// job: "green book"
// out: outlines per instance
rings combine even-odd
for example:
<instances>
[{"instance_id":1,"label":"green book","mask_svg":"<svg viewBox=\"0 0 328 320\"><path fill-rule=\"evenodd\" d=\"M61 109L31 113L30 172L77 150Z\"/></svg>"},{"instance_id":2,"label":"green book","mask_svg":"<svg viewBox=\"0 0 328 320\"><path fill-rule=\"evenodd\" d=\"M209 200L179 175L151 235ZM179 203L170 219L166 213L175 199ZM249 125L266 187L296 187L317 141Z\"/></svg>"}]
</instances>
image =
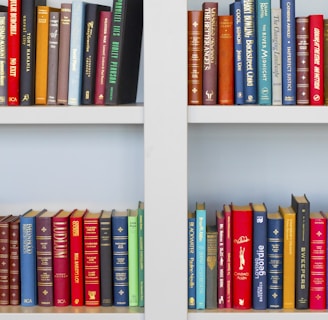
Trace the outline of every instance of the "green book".
<instances>
[{"instance_id":1,"label":"green book","mask_svg":"<svg viewBox=\"0 0 328 320\"><path fill-rule=\"evenodd\" d=\"M138 210L138 225L139 251L139 260L138 279L139 299L139 307L144 307L144 203L141 201L139 201Z\"/></svg>"}]
</instances>

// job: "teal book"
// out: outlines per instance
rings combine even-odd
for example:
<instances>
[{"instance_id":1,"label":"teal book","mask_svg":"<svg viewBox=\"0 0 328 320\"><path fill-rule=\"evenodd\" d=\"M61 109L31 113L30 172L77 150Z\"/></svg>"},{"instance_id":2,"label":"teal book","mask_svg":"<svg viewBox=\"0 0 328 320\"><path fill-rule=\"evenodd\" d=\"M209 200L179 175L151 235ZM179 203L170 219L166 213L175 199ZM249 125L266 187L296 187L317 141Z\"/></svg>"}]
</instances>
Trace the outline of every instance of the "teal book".
<instances>
[{"instance_id":1,"label":"teal book","mask_svg":"<svg viewBox=\"0 0 328 320\"><path fill-rule=\"evenodd\" d=\"M138 272L139 272L138 276L139 298L139 307L144 307L144 202L140 201L139 200L138 209L138 225L139 251L139 265Z\"/></svg>"},{"instance_id":2,"label":"teal book","mask_svg":"<svg viewBox=\"0 0 328 320\"><path fill-rule=\"evenodd\" d=\"M271 0L256 0L256 20L257 42L257 54L258 90L258 104L263 105L272 105L272 59L271 22Z\"/></svg>"}]
</instances>

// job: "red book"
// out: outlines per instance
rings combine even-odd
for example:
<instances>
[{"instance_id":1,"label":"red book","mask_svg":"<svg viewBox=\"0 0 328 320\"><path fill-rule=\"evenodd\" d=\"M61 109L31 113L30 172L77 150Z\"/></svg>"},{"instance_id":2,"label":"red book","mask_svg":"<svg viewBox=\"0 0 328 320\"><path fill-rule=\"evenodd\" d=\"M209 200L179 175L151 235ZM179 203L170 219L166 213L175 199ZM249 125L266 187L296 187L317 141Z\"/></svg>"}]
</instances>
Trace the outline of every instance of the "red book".
<instances>
[{"instance_id":1,"label":"red book","mask_svg":"<svg viewBox=\"0 0 328 320\"><path fill-rule=\"evenodd\" d=\"M225 293L224 302L225 308L232 308L232 232L232 220L231 205L223 205L224 219L224 235L225 241L224 245L225 255L224 259L225 261L225 279L224 283L225 289Z\"/></svg>"},{"instance_id":2,"label":"red book","mask_svg":"<svg viewBox=\"0 0 328 320\"><path fill-rule=\"evenodd\" d=\"M323 15L319 14L315 15L309 15L309 53L310 81L309 79L310 87L310 105L323 105L324 103L324 43L324 34L323 19Z\"/></svg>"},{"instance_id":3,"label":"red book","mask_svg":"<svg viewBox=\"0 0 328 320\"><path fill-rule=\"evenodd\" d=\"M88 211L78 210L74 210L70 216L70 249L71 287L71 302L72 306L80 306L84 305L84 279L83 268L84 264L83 262L84 258L83 249L83 216Z\"/></svg>"},{"instance_id":4,"label":"red book","mask_svg":"<svg viewBox=\"0 0 328 320\"><path fill-rule=\"evenodd\" d=\"M327 225L327 221L323 214L319 212L310 212L310 264L309 307L311 309L326 309L326 247Z\"/></svg>"},{"instance_id":5,"label":"red book","mask_svg":"<svg viewBox=\"0 0 328 320\"><path fill-rule=\"evenodd\" d=\"M225 306L225 287L224 283L225 277L225 257L224 242L225 238L224 229L224 212L218 210L216 213L216 223L218 235L218 261L217 265L218 271L218 296L217 307L220 308L224 308Z\"/></svg>"},{"instance_id":6,"label":"red book","mask_svg":"<svg viewBox=\"0 0 328 320\"><path fill-rule=\"evenodd\" d=\"M70 304L70 267L69 244L69 217L71 212L62 210L60 210L57 215L53 219L52 229L53 243L53 265L54 287L54 306L66 306Z\"/></svg>"},{"instance_id":7,"label":"red book","mask_svg":"<svg viewBox=\"0 0 328 320\"><path fill-rule=\"evenodd\" d=\"M240 309L250 309L252 306L252 236L252 210L251 205L240 206L232 204L231 210L232 212L232 253L233 261L232 265L233 283L233 308Z\"/></svg>"},{"instance_id":8,"label":"red book","mask_svg":"<svg viewBox=\"0 0 328 320\"><path fill-rule=\"evenodd\" d=\"M20 305L20 256L19 252L20 248L20 235L19 231L20 225L20 217L16 216L13 220L10 221L9 230L9 305Z\"/></svg>"}]
</instances>

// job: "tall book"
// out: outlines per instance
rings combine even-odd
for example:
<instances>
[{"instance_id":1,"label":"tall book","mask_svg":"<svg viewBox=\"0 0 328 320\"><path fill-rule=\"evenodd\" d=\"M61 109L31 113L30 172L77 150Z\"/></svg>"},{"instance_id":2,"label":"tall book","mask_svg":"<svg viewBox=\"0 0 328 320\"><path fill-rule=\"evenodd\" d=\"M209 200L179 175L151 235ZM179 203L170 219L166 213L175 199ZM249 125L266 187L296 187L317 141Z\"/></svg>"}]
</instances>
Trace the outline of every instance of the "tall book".
<instances>
[{"instance_id":1,"label":"tall book","mask_svg":"<svg viewBox=\"0 0 328 320\"><path fill-rule=\"evenodd\" d=\"M70 244L70 259L71 289L71 306L80 306L84 305L84 252L83 245L84 241L83 232L83 218L87 211L88 210L79 210L75 209L70 216L70 236L69 240Z\"/></svg>"},{"instance_id":2,"label":"tall book","mask_svg":"<svg viewBox=\"0 0 328 320\"><path fill-rule=\"evenodd\" d=\"M326 267L328 264L328 253L327 255L328 249L328 222L326 222L327 226L326 231L326 247L325 251L326 255ZM326 280L326 310L328 306L328 272L326 272L325 277L326 277L325 282ZM327 219L328 219L328 213L323 211L320 211L321 214Z\"/></svg>"},{"instance_id":3,"label":"tall book","mask_svg":"<svg viewBox=\"0 0 328 320\"><path fill-rule=\"evenodd\" d=\"M218 54L217 58L218 70L218 104L223 105L234 105L234 45L233 31L234 33L233 24L233 15L219 15L218 18Z\"/></svg>"},{"instance_id":4,"label":"tall book","mask_svg":"<svg viewBox=\"0 0 328 320\"><path fill-rule=\"evenodd\" d=\"M282 38L282 99L283 105L296 105L296 44L295 11L295 0L280 0L281 14Z\"/></svg>"},{"instance_id":5,"label":"tall book","mask_svg":"<svg viewBox=\"0 0 328 320\"><path fill-rule=\"evenodd\" d=\"M100 306L100 256L99 219L102 212L87 212L83 218L83 231L84 239L83 243L84 255L84 271L85 305L88 306Z\"/></svg>"},{"instance_id":6,"label":"tall book","mask_svg":"<svg viewBox=\"0 0 328 320\"><path fill-rule=\"evenodd\" d=\"M134 103L136 102L141 48L143 25L143 0L113 0L113 16L111 28L109 56L108 63L108 74L106 83L105 104L112 105Z\"/></svg>"},{"instance_id":7,"label":"tall book","mask_svg":"<svg viewBox=\"0 0 328 320\"><path fill-rule=\"evenodd\" d=\"M217 210L216 215L216 223L218 235L217 252L218 259L217 260L217 280L218 284L217 297L217 308L221 309L225 307L225 218L223 210Z\"/></svg>"},{"instance_id":8,"label":"tall book","mask_svg":"<svg viewBox=\"0 0 328 320\"><path fill-rule=\"evenodd\" d=\"M283 255L283 309L295 309L295 273L296 263L295 259L296 255L296 214L291 206L286 207L282 206L279 206L279 212L282 214L284 222Z\"/></svg>"},{"instance_id":9,"label":"tall book","mask_svg":"<svg viewBox=\"0 0 328 320\"><path fill-rule=\"evenodd\" d=\"M36 244L36 216L46 211L46 209L39 211L34 210L30 209L21 216L20 221L20 259L21 281L21 306L32 306L37 305L37 275L36 252L37 251Z\"/></svg>"},{"instance_id":10,"label":"tall book","mask_svg":"<svg viewBox=\"0 0 328 320\"><path fill-rule=\"evenodd\" d=\"M203 74L202 70L203 66L203 10L188 10L188 105L202 105L202 86Z\"/></svg>"},{"instance_id":11,"label":"tall book","mask_svg":"<svg viewBox=\"0 0 328 320\"><path fill-rule=\"evenodd\" d=\"M225 242L224 240L225 255L224 259L225 261L224 266L225 264L225 272L224 287L225 287L224 304L225 308L232 308L232 293L233 295L232 288L232 214L230 205L225 204L223 207L224 219L224 228Z\"/></svg>"},{"instance_id":12,"label":"tall book","mask_svg":"<svg viewBox=\"0 0 328 320\"><path fill-rule=\"evenodd\" d=\"M252 306L252 279L253 275L252 268L253 232L253 211L251 205L241 205L231 204L232 216L232 237L233 241L232 246L232 253L233 261L232 265L233 285L233 308L238 309L250 309Z\"/></svg>"},{"instance_id":13,"label":"tall book","mask_svg":"<svg viewBox=\"0 0 328 320\"><path fill-rule=\"evenodd\" d=\"M101 280L100 287L101 294L100 295L101 299L100 304L103 306L111 306L113 303L113 298L112 291L113 287L112 280L112 232L111 215L111 211L106 210L102 210L101 215L99 220L100 228L100 276Z\"/></svg>"},{"instance_id":14,"label":"tall book","mask_svg":"<svg viewBox=\"0 0 328 320\"><path fill-rule=\"evenodd\" d=\"M196 239L195 240L196 232L196 212L195 211L191 212L188 212L188 240L188 309L196 309L196 277L195 279L196 273L196 247L195 243Z\"/></svg>"},{"instance_id":15,"label":"tall book","mask_svg":"<svg viewBox=\"0 0 328 320\"><path fill-rule=\"evenodd\" d=\"M53 239L53 270L54 292L54 306L65 306L70 305L70 300L71 296L70 289L70 252L69 250L70 246L69 242L70 230L70 220L71 211L60 210L57 215L53 217L52 233Z\"/></svg>"},{"instance_id":16,"label":"tall book","mask_svg":"<svg viewBox=\"0 0 328 320\"><path fill-rule=\"evenodd\" d=\"M324 31L323 14L310 14L309 18L309 75L310 105L324 105Z\"/></svg>"},{"instance_id":17,"label":"tall book","mask_svg":"<svg viewBox=\"0 0 328 320\"><path fill-rule=\"evenodd\" d=\"M206 305L206 213L205 202L196 203L196 309L205 309Z\"/></svg>"},{"instance_id":18,"label":"tall book","mask_svg":"<svg viewBox=\"0 0 328 320\"><path fill-rule=\"evenodd\" d=\"M0 105L7 105L7 41L8 33L7 35L8 27L8 14L7 10L5 11L0 10L0 49L1 47L0 54Z\"/></svg>"},{"instance_id":19,"label":"tall book","mask_svg":"<svg viewBox=\"0 0 328 320\"><path fill-rule=\"evenodd\" d=\"M296 17L295 24L296 22L296 79L297 83L296 96L296 101L298 105L308 105L310 96L309 89L309 17Z\"/></svg>"},{"instance_id":20,"label":"tall book","mask_svg":"<svg viewBox=\"0 0 328 320\"><path fill-rule=\"evenodd\" d=\"M324 19L324 92L325 102L324 100L325 105L328 105L328 19Z\"/></svg>"},{"instance_id":21,"label":"tall book","mask_svg":"<svg viewBox=\"0 0 328 320\"><path fill-rule=\"evenodd\" d=\"M10 221L9 230L9 289L9 305L20 305L20 263L20 253L19 255L20 247L20 236L19 232L20 222L20 216L16 216L14 220Z\"/></svg>"},{"instance_id":22,"label":"tall book","mask_svg":"<svg viewBox=\"0 0 328 320\"><path fill-rule=\"evenodd\" d=\"M295 278L296 284L295 293L296 291L295 305L296 309L307 309L309 304L309 262L310 258L309 243L309 225L310 203L305 195L300 196L296 196L292 194L291 197L291 205L296 213L296 267L295 271L296 279Z\"/></svg>"},{"instance_id":23,"label":"tall book","mask_svg":"<svg viewBox=\"0 0 328 320\"><path fill-rule=\"evenodd\" d=\"M129 297L128 274L128 211L122 211L112 210L112 239L113 261L113 306L129 306Z\"/></svg>"},{"instance_id":24,"label":"tall book","mask_svg":"<svg viewBox=\"0 0 328 320\"><path fill-rule=\"evenodd\" d=\"M268 262L268 268L267 273L268 277L267 290L267 296L268 302L267 307L270 309L281 309L283 306L283 275L284 243L284 219L280 212L276 212L267 214L267 234L268 248L267 252Z\"/></svg>"},{"instance_id":25,"label":"tall book","mask_svg":"<svg viewBox=\"0 0 328 320\"><path fill-rule=\"evenodd\" d=\"M258 89L258 103L261 105L272 105L272 59L271 22L271 0L256 0L256 25L257 47L257 67Z\"/></svg>"},{"instance_id":26,"label":"tall book","mask_svg":"<svg viewBox=\"0 0 328 320\"><path fill-rule=\"evenodd\" d=\"M218 78L217 59L217 53L218 48L217 44L218 40L218 26L217 28L218 20L218 2L203 2L202 8L203 12L203 94L203 105L213 105L217 104L217 82Z\"/></svg>"},{"instance_id":27,"label":"tall book","mask_svg":"<svg viewBox=\"0 0 328 320\"><path fill-rule=\"evenodd\" d=\"M139 252L139 267L138 271L139 271L138 275L139 299L139 307L144 307L144 203L143 201L139 201L138 206L138 222Z\"/></svg>"},{"instance_id":28,"label":"tall book","mask_svg":"<svg viewBox=\"0 0 328 320\"><path fill-rule=\"evenodd\" d=\"M326 249L327 245L327 220L322 212L310 212L310 268L309 291L309 309L313 310L314 309L326 309L326 304L327 286L326 278L327 262L326 263L327 255Z\"/></svg>"},{"instance_id":29,"label":"tall book","mask_svg":"<svg viewBox=\"0 0 328 320\"><path fill-rule=\"evenodd\" d=\"M268 234L267 221L267 209L264 203L252 203L253 215L253 270L252 291L253 289L252 298L252 305L254 309L259 310L263 310L267 308L267 288L268 276L267 278L268 270L268 249L267 238Z\"/></svg>"}]
</instances>

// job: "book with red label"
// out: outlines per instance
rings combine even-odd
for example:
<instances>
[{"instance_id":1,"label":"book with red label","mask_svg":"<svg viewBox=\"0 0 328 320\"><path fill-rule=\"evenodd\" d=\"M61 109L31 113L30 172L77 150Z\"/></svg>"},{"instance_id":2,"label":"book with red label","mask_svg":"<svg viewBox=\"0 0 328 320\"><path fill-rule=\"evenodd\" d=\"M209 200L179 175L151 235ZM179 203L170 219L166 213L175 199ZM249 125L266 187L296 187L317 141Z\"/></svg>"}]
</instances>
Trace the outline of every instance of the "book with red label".
<instances>
[{"instance_id":1,"label":"book with red label","mask_svg":"<svg viewBox=\"0 0 328 320\"><path fill-rule=\"evenodd\" d=\"M9 230L9 305L19 305L21 300L20 299L20 256L19 252L20 248L20 236L19 232L20 224L20 216L16 216L13 220L10 221Z\"/></svg>"},{"instance_id":2,"label":"book with red label","mask_svg":"<svg viewBox=\"0 0 328 320\"><path fill-rule=\"evenodd\" d=\"M225 268L225 272L224 287L225 287L224 304L225 308L232 308L232 232L232 214L230 205L223 205L224 221L224 242L225 258L224 256L225 264L224 262Z\"/></svg>"},{"instance_id":3,"label":"book with red label","mask_svg":"<svg viewBox=\"0 0 328 320\"><path fill-rule=\"evenodd\" d=\"M225 234L224 225L225 221L224 216L224 212L222 211L217 210L216 215L216 224L218 236L218 241L217 245L218 247L218 251L217 255L218 259L217 265L218 275L217 274L218 283L217 308L224 308L224 304L225 300L224 298L225 294L225 285L224 280L225 282L225 250L224 246Z\"/></svg>"},{"instance_id":4,"label":"book with red label","mask_svg":"<svg viewBox=\"0 0 328 320\"><path fill-rule=\"evenodd\" d=\"M310 105L324 105L324 39L323 14L314 14L309 16L309 59L310 81L309 79L310 87Z\"/></svg>"},{"instance_id":5,"label":"book with red label","mask_svg":"<svg viewBox=\"0 0 328 320\"><path fill-rule=\"evenodd\" d=\"M233 284L233 308L238 309L250 309L252 306L252 261L253 239L253 213L251 205L239 205L231 204L232 218L232 254L233 260L232 264Z\"/></svg>"}]
</instances>

